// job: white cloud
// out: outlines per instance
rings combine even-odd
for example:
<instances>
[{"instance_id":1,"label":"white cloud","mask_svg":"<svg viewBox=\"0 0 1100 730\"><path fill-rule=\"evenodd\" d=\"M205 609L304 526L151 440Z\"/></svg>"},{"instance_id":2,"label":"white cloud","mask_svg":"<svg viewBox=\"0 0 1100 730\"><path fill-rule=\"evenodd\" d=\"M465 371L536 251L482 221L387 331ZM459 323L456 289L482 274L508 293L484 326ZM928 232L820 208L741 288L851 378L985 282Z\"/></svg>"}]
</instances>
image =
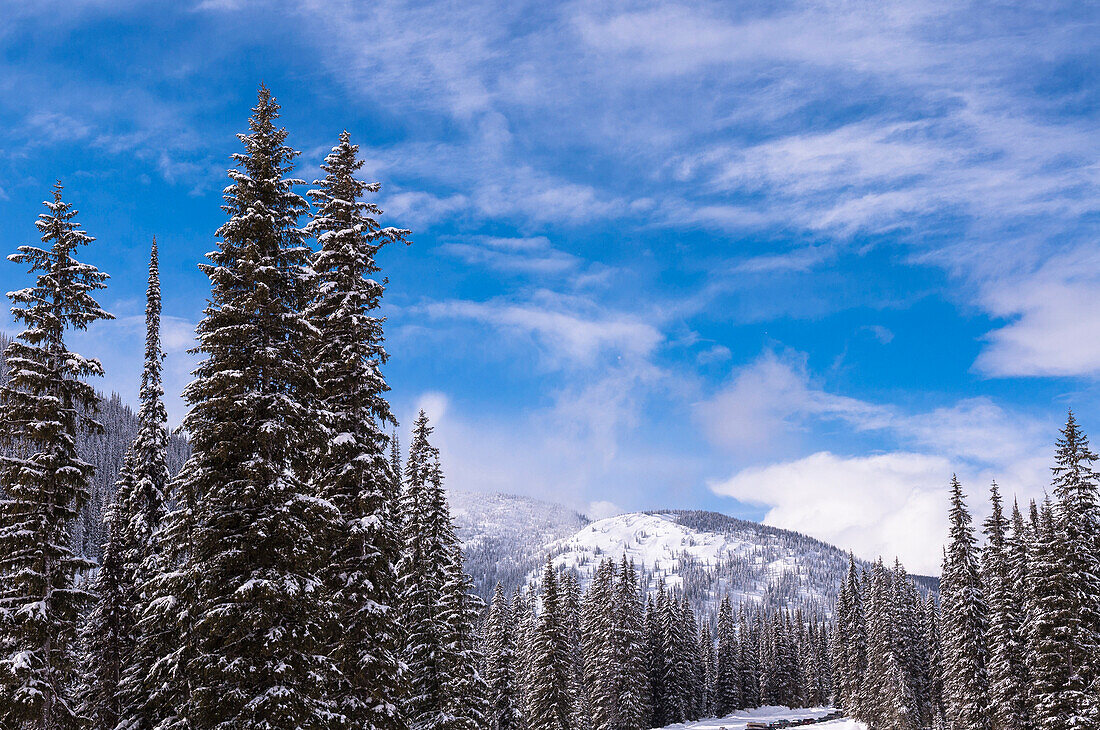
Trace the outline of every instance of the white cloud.
<instances>
[{"instance_id":1,"label":"white cloud","mask_svg":"<svg viewBox=\"0 0 1100 730\"><path fill-rule=\"evenodd\" d=\"M971 398L925 412L908 413L900 408L832 394L814 386L802 360L792 355L781 357L769 352L736 373L730 385L697 407L697 417L709 438L724 449L764 464L740 469L727 479L708 482L715 493L768 507L767 523L810 534L869 558L899 556L913 570L935 572L946 522L946 483L956 471L970 489L972 511L981 516L987 512L985 487L995 478L1008 496L1016 495L1023 501L1040 497L1049 483L1050 454L1057 424L1022 412L1009 410L986 397ZM777 445L788 445L800 435L832 420L858 432L871 432L893 446L887 453L847 456L824 452L792 459L782 452L775 463Z\"/></svg>"},{"instance_id":2,"label":"white cloud","mask_svg":"<svg viewBox=\"0 0 1100 730\"><path fill-rule=\"evenodd\" d=\"M898 557L913 572L938 575L942 543L946 537L947 487L954 467L946 457L904 452L848 458L821 451L798 460L742 470L730 478L709 484L714 492L768 508L764 523L808 534L854 552L863 558Z\"/></svg>"},{"instance_id":3,"label":"white cloud","mask_svg":"<svg viewBox=\"0 0 1100 730\"><path fill-rule=\"evenodd\" d=\"M892 415L890 409L812 387L804 356L796 354L781 355L769 350L750 364L736 371L730 383L711 398L695 405L695 415L708 439L716 445L739 454L759 454L781 444L785 438L801 431L814 419L840 420L862 429L881 428L887 425Z\"/></svg>"},{"instance_id":4,"label":"white cloud","mask_svg":"<svg viewBox=\"0 0 1100 730\"><path fill-rule=\"evenodd\" d=\"M608 376L615 388L596 385L583 402L576 399L573 392L557 392L548 406L529 409L520 415L495 416L478 413L440 393L424 394L410 407L399 409L405 435L419 407L425 407L435 428L434 443L440 448L447 485L466 491L521 493L561 503L594 517L622 511L623 503L633 510L676 503L674 499L685 479L696 480L697 466L689 456L663 444L653 444L633 438L637 409L645 399L648 386L640 384L624 373ZM623 388L633 391L624 397Z\"/></svg>"},{"instance_id":5,"label":"white cloud","mask_svg":"<svg viewBox=\"0 0 1100 730\"><path fill-rule=\"evenodd\" d=\"M443 252L457 257L469 264L483 265L501 272L539 275L551 275L575 272L581 262L579 258L553 247L547 237L513 238L479 236L461 240L446 242L439 247Z\"/></svg>"},{"instance_id":6,"label":"white cloud","mask_svg":"<svg viewBox=\"0 0 1100 730\"><path fill-rule=\"evenodd\" d=\"M567 297L543 291L530 301L515 302L504 300L485 301L451 300L427 304L424 308L430 317L442 319L467 319L487 324L514 336L529 339L539 346L552 366L570 368L592 366L601 356L624 357L632 359L646 359L665 339L657 328L637 316L604 311L584 300Z\"/></svg>"},{"instance_id":7,"label":"white cloud","mask_svg":"<svg viewBox=\"0 0 1100 730\"><path fill-rule=\"evenodd\" d=\"M462 195L439 196L421 191L387 192L381 200L387 220L404 227L423 229L463 211L468 206L468 199Z\"/></svg>"},{"instance_id":8,"label":"white cloud","mask_svg":"<svg viewBox=\"0 0 1100 730\"><path fill-rule=\"evenodd\" d=\"M432 391L424 393L416 400L416 412L423 410L431 422L437 424L444 421L448 412L450 401L446 394ZM408 423L412 424L415 419L409 419Z\"/></svg>"},{"instance_id":9,"label":"white cloud","mask_svg":"<svg viewBox=\"0 0 1100 730\"><path fill-rule=\"evenodd\" d=\"M1100 309L1100 247L1091 243L1045 259L1035 270L994 276L983 285L980 302L996 316L1011 319L1009 323L989 333L988 344L974 364L979 371L994 376L1064 376L1100 374Z\"/></svg>"}]
</instances>

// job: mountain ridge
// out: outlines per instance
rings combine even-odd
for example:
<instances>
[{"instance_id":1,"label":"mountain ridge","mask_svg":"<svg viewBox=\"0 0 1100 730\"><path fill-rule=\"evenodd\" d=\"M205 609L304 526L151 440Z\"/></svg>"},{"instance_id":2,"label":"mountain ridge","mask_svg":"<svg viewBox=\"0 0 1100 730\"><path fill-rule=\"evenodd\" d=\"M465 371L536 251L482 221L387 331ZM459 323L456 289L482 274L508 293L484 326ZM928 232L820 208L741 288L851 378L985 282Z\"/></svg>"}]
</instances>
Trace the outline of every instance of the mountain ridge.
<instances>
[{"instance_id":1,"label":"mountain ridge","mask_svg":"<svg viewBox=\"0 0 1100 730\"><path fill-rule=\"evenodd\" d=\"M451 491L454 518L478 595L487 600L498 581L508 590L535 587L548 556L561 571L574 571L584 587L601 560L627 558L635 562L647 591L655 591L660 584L680 590L699 611L712 612L727 592L736 603L752 602L771 607L799 607L819 613L831 613L839 587L848 567L848 551L804 534L711 511L678 509L631 512L595 521L563 505L520 495ZM923 591L938 591L937 577L912 576ZM870 567L870 561L856 559L860 567Z\"/></svg>"}]
</instances>

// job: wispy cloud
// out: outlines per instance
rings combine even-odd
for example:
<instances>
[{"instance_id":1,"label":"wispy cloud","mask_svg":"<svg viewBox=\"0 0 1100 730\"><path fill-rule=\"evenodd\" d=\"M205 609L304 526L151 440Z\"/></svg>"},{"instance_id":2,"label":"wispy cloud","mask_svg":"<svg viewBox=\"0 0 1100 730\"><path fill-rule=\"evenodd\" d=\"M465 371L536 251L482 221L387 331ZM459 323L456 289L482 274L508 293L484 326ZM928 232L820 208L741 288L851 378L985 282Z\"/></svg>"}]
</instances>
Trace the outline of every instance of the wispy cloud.
<instances>
[{"instance_id":1,"label":"wispy cloud","mask_svg":"<svg viewBox=\"0 0 1100 730\"><path fill-rule=\"evenodd\" d=\"M580 264L580 258L555 248L546 237L512 238L478 236L471 238L445 242L439 247L443 252L457 257L469 264L482 265L506 273L557 275L574 272Z\"/></svg>"},{"instance_id":2,"label":"wispy cloud","mask_svg":"<svg viewBox=\"0 0 1100 730\"><path fill-rule=\"evenodd\" d=\"M664 335L654 326L633 315L605 311L585 298L566 296L543 290L527 301L494 300L486 301L452 300L428 303L422 308L429 317L440 319L463 319L482 323L512 336L529 341L540 349L546 362L554 367L568 368L588 367L605 358L647 360L664 339Z\"/></svg>"}]
</instances>

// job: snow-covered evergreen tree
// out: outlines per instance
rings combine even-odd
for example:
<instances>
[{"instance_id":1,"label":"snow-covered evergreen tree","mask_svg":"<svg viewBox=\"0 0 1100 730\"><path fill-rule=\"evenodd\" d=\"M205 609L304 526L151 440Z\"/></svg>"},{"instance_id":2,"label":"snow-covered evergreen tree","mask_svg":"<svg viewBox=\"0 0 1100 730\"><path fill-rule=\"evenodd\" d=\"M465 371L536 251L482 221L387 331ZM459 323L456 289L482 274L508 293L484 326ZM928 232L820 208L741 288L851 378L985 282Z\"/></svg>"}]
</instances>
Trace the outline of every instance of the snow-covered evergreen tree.
<instances>
[{"instance_id":1,"label":"snow-covered evergreen tree","mask_svg":"<svg viewBox=\"0 0 1100 730\"><path fill-rule=\"evenodd\" d=\"M7 454L0 458L0 482L5 490L0 503L0 727L16 729L66 730L77 723L74 696L78 619L93 598L77 582L77 574L92 565L75 556L71 548L73 522L88 496L93 466L77 457L76 439L80 432L101 429L93 417L99 400L84 378L104 374L101 364L69 350L64 339L68 330L83 330L96 321L112 317L97 304L92 294L105 286L106 274L74 258L78 248L95 240L74 220L77 212L63 200L60 182L36 223L44 246L21 245L10 261L28 265L36 283L10 294L13 316L26 327L4 352L9 381L0 391L0 440Z\"/></svg>"},{"instance_id":2,"label":"snow-covered evergreen tree","mask_svg":"<svg viewBox=\"0 0 1100 730\"><path fill-rule=\"evenodd\" d=\"M137 632L137 622L143 607L141 588L151 578L152 560L156 553L154 538L166 511L166 494L169 478L167 416L163 398L162 370L164 357L160 337L161 297L157 243L155 237L151 243L146 308L146 342L138 414L139 428L125 458L116 486L115 499L109 510L102 564L93 584L98 602L89 619L86 635L89 645L85 676L89 680L84 700L84 715L91 717L94 727L111 730L128 715L128 709L140 705L143 699L140 683L147 670L144 662L139 661L144 644Z\"/></svg>"},{"instance_id":3,"label":"snow-covered evergreen tree","mask_svg":"<svg viewBox=\"0 0 1100 730\"><path fill-rule=\"evenodd\" d=\"M518 686L518 699L517 706L522 719L520 728L525 730L528 726L528 713L530 706L532 661L534 649L534 639L536 626L533 600L530 593L517 587L512 599L513 621L517 638L516 674Z\"/></svg>"},{"instance_id":4,"label":"snow-covered evergreen tree","mask_svg":"<svg viewBox=\"0 0 1100 730\"><path fill-rule=\"evenodd\" d=\"M935 597L930 593L926 600L924 614L925 645L928 652L928 689L929 719L928 724L932 727L942 727L945 721L946 713L944 702L942 653L940 633L939 610Z\"/></svg>"},{"instance_id":5,"label":"snow-covered evergreen tree","mask_svg":"<svg viewBox=\"0 0 1100 730\"><path fill-rule=\"evenodd\" d=\"M715 642L709 623L704 623L700 628L698 640L700 661L698 683L700 687L700 694L698 712L700 717L709 717L714 715L714 697L716 662Z\"/></svg>"},{"instance_id":6,"label":"snow-covered evergreen tree","mask_svg":"<svg viewBox=\"0 0 1100 730\"><path fill-rule=\"evenodd\" d=\"M1021 632L1022 603L1018 599L1018 587L1012 573L1007 535L1008 527L998 486L994 482L990 489L992 512L984 524L986 539L982 564L983 582L990 612L988 642L990 653L989 668L992 723L994 730L1022 730L1030 726L1024 644Z\"/></svg>"},{"instance_id":7,"label":"snow-covered evergreen tree","mask_svg":"<svg viewBox=\"0 0 1100 730\"><path fill-rule=\"evenodd\" d=\"M1100 478L1092 466L1098 457L1091 449L1087 438L1071 411L1057 443L1056 464L1053 470L1053 491L1056 502L1055 524L1057 543L1056 560L1062 597L1052 620L1056 622L1061 657L1065 665L1066 684L1059 690L1064 711L1063 721L1067 730L1100 729L1100 634Z\"/></svg>"},{"instance_id":8,"label":"snow-covered evergreen tree","mask_svg":"<svg viewBox=\"0 0 1100 730\"><path fill-rule=\"evenodd\" d=\"M760 675L761 669L758 648L760 641L761 618L758 611L752 618L741 605L739 613L739 630L738 634L739 654L738 665L740 669L741 681L741 704L746 707L755 707L761 704L761 686Z\"/></svg>"},{"instance_id":9,"label":"snow-covered evergreen tree","mask_svg":"<svg viewBox=\"0 0 1100 730\"><path fill-rule=\"evenodd\" d=\"M1034 521L1037 529L1029 556L1029 618L1027 628L1028 651L1027 658L1029 671L1032 681L1030 693L1035 726L1044 730L1067 727L1067 721L1078 721L1079 700L1078 691L1066 692L1066 688L1080 687L1080 681L1073 678L1070 665L1065 656L1065 630L1069 621L1066 615L1068 602L1064 591L1059 562L1059 551L1062 547L1057 527L1057 519L1052 501L1047 497Z\"/></svg>"},{"instance_id":10,"label":"snow-covered evergreen tree","mask_svg":"<svg viewBox=\"0 0 1100 730\"><path fill-rule=\"evenodd\" d=\"M483 662L476 644L478 600L471 595L472 584L463 569L462 555L447 504L438 449L429 442L433 430L424 411L419 412L405 466L405 486L401 501L404 548L398 568L398 592L400 596L404 639L403 656L406 667L406 711L410 727L419 730L469 730L487 727L489 720L488 689L478 670Z\"/></svg>"},{"instance_id":11,"label":"snow-covered evergreen tree","mask_svg":"<svg viewBox=\"0 0 1100 730\"><path fill-rule=\"evenodd\" d=\"M541 590L541 609L539 613L532 649L530 703L528 711L528 730L571 730L574 710L574 700L571 694L573 663L562 616L562 604L557 571L549 557L543 572Z\"/></svg>"},{"instance_id":12,"label":"snow-covered evergreen tree","mask_svg":"<svg viewBox=\"0 0 1100 730\"><path fill-rule=\"evenodd\" d=\"M942 634L944 689L948 725L956 730L987 730L990 726L986 636L988 613L979 575L976 543L970 514L966 507L960 482L953 476L951 485L950 540L942 583L943 630Z\"/></svg>"},{"instance_id":13,"label":"snow-covered evergreen tree","mask_svg":"<svg viewBox=\"0 0 1100 730\"><path fill-rule=\"evenodd\" d=\"M278 727L321 728L330 722L335 671L326 655L326 631L334 611L319 577L327 560L324 541L338 519L336 508L312 494L309 444L317 432L316 383L309 355L314 331L305 314L310 281L309 252L297 220L306 210L306 201L293 190L302 182L288 176L298 152L285 145L286 131L276 127L279 106L266 88L261 87L246 133L237 135L246 150L233 156L237 166L223 195L228 220L217 232L221 239L202 269L212 281L212 294L198 328L198 353L205 355L184 395L191 407L184 422L194 450L180 477L197 500L188 574L195 587L192 635L196 649L186 670L193 680L184 716L197 728L233 727L238 730Z\"/></svg>"},{"instance_id":14,"label":"snow-covered evergreen tree","mask_svg":"<svg viewBox=\"0 0 1100 730\"><path fill-rule=\"evenodd\" d=\"M850 555L848 575L842 588L837 610L836 649L837 694L842 707L852 716L865 718L864 706L865 690L863 681L867 671L868 655L867 627L862 588L854 556Z\"/></svg>"},{"instance_id":15,"label":"snow-covered evergreen tree","mask_svg":"<svg viewBox=\"0 0 1100 730\"><path fill-rule=\"evenodd\" d=\"M620 668L617 664L618 654L616 650L617 639L615 602L618 597L615 592L615 567L613 561L605 560L597 568L585 597L582 613L582 634L584 653L584 673L591 714L591 723L593 730L611 730L618 727L619 720Z\"/></svg>"},{"instance_id":16,"label":"snow-covered evergreen tree","mask_svg":"<svg viewBox=\"0 0 1100 730\"><path fill-rule=\"evenodd\" d=\"M426 414L421 411L414 426L409 453L405 463L405 486L401 501L404 549L398 571L404 630L404 661L407 667L406 708L411 728L433 728L444 702L442 652L442 626L439 613L444 575L442 560L447 544L443 511L443 496L438 451L429 441L432 430Z\"/></svg>"},{"instance_id":17,"label":"snow-covered evergreen tree","mask_svg":"<svg viewBox=\"0 0 1100 730\"><path fill-rule=\"evenodd\" d=\"M522 679L517 675L518 649L513 606L508 602L502 586L498 582L488 613L484 635L485 679L489 689L489 730L522 730L523 714L519 705L521 698L518 684Z\"/></svg>"},{"instance_id":18,"label":"snow-covered evergreen tree","mask_svg":"<svg viewBox=\"0 0 1100 730\"><path fill-rule=\"evenodd\" d=\"M723 597L719 609L717 619L717 636L715 698L716 711L719 716L723 716L742 706L740 666L736 628L732 605L728 594Z\"/></svg>"},{"instance_id":19,"label":"snow-covered evergreen tree","mask_svg":"<svg viewBox=\"0 0 1100 730\"><path fill-rule=\"evenodd\" d=\"M124 575L122 554L124 550L121 524L124 520L124 512L117 503L108 509L105 528L106 539L99 568L92 582L95 604L87 618L82 631L83 680L81 684L81 714L95 730L114 730L121 716L123 706L120 683L125 669L125 663L134 651L134 611L132 586L128 591ZM129 453L119 476L120 490L133 482Z\"/></svg>"},{"instance_id":20,"label":"snow-covered evergreen tree","mask_svg":"<svg viewBox=\"0 0 1100 730\"><path fill-rule=\"evenodd\" d=\"M644 610L638 584L638 575L633 562L629 562L624 554L621 561L612 599L614 615L613 639L614 659L617 672L617 730L643 730L649 710L647 702L648 692L648 672L647 649L644 632Z\"/></svg>"},{"instance_id":21,"label":"snow-covered evergreen tree","mask_svg":"<svg viewBox=\"0 0 1100 730\"><path fill-rule=\"evenodd\" d=\"M440 634L442 638L441 654L443 675L446 679L443 689L443 703L435 725L436 730L488 730L490 721L489 689L480 673L483 659L478 646L476 632L483 602L473 594L472 579L464 571L462 553L450 523L450 517L447 511L446 533L450 535L445 545L443 577L438 616L441 625Z\"/></svg>"},{"instance_id":22,"label":"snow-covered evergreen tree","mask_svg":"<svg viewBox=\"0 0 1100 730\"><path fill-rule=\"evenodd\" d=\"M308 317L317 331L312 359L318 379L317 405L319 409L317 464L312 475L320 497L339 509L340 517L329 536L324 579L336 605L328 648L341 674L335 709L349 728L399 729L406 724L400 713L402 677L398 653L400 640L396 595L396 572L400 540L392 516L395 487L385 428L396 424L384 395L389 389L380 369L388 357L383 346L383 319L377 315L384 285L372 278L379 270L374 257L385 243L405 240L408 231L381 227L376 220L381 211L362 197L380 187L355 178L363 163L346 130L321 167L326 174L309 193L316 205L306 230L320 245L312 259L316 291Z\"/></svg>"}]
</instances>

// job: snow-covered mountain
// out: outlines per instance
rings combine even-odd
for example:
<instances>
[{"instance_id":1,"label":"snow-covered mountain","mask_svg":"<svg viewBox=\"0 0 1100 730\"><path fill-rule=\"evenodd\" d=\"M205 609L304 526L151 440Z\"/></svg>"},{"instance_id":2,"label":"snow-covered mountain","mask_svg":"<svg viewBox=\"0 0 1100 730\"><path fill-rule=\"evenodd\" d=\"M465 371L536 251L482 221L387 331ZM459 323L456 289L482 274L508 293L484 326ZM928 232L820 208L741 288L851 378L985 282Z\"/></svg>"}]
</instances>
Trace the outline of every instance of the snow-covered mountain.
<instances>
[{"instance_id":1,"label":"snow-covered mountain","mask_svg":"<svg viewBox=\"0 0 1100 730\"><path fill-rule=\"evenodd\" d=\"M553 543L548 550L558 567L577 570L583 586L600 562L607 558L621 559L623 555L634 561L652 591L661 581L684 592L698 608L713 608L727 592L736 604L747 601L779 605L802 605L830 610L849 561L846 552L808 536L710 512L692 510L625 514L591 523L571 537Z\"/></svg>"},{"instance_id":2,"label":"snow-covered mountain","mask_svg":"<svg viewBox=\"0 0 1100 730\"><path fill-rule=\"evenodd\" d=\"M800 605L830 611L849 562L846 551L805 535L705 511L664 511L629 513L592 522L575 511L553 503L512 495L450 492L451 506L478 594L487 599L498 580L509 590L522 585L534 586L548 555L559 568L576 571L584 587L602 559L632 559L651 591L661 582L684 591L698 610L710 611L727 592L735 602L749 601L775 605ZM938 580L916 577L925 589L937 590Z\"/></svg>"},{"instance_id":3,"label":"snow-covered mountain","mask_svg":"<svg viewBox=\"0 0 1100 730\"><path fill-rule=\"evenodd\" d=\"M528 574L545 560L548 546L564 538L574 535L590 522L587 518L575 511L561 505L516 495L492 494L449 490L448 497L459 538L462 542L467 570L472 575L477 593L487 601L498 581L510 590L526 582Z\"/></svg>"}]
</instances>

